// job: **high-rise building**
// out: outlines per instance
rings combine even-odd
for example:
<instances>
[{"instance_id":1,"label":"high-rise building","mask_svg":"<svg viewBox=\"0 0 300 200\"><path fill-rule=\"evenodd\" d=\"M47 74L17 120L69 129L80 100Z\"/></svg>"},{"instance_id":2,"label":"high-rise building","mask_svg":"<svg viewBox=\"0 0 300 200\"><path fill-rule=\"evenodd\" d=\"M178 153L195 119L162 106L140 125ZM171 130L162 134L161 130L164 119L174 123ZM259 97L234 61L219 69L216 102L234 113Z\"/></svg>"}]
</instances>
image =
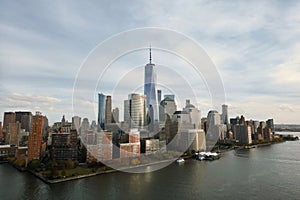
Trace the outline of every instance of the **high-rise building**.
<instances>
[{"instance_id":1,"label":"high-rise building","mask_svg":"<svg viewBox=\"0 0 300 200\"><path fill-rule=\"evenodd\" d=\"M88 118L83 118L83 119L80 130L80 134L81 140L85 143L87 142L87 138L86 137L88 132L90 128L90 124Z\"/></svg>"},{"instance_id":2,"label":"high-rise building","mask_svg":"<svg viewBox=\"0 0 300 200\"><path fill-rule=\"evenodd\" d=\"M166 115L169 115L171 118L173 114L174 114L177 109L176 102L175 104L174 98L166 97L160 102L160 106L159 111L160 116L159 118L161 122L165 121L166 117Z\"/></svg>"},{"instance_id":3,"label":"high-rise building","mask_svg":"<svg viewBox=\"0 0 300 200\"><path fill-rule=\"evenodd\" d=\"M222 123L227 125L229 123L228 112L228 105L224 105L226 104L222 105L222 112L221 119Z\"/></svg>"},{"instance_id":4,"label":"high-rise building","mask_svg":"<svg viewBox=\"0 0 300 200\"><path fill-rule=\"evenodd\" d=\"M146 114L146 99L145 95L133 93L131 94L130 94L128 98L129 100L129 110L130 124L130 128L136 128L140 129L144 128L145 124Z\"/></svg>"},{"instance_id":5,"label":"high-rise building","mask_svg":"<svg viewBox=\"0 0 300 200\"><path fill-rule=\"evenodd\" d=\"M104 94L103 93L99 93L98 96L98 125L100 128L100 129L104 130L105 126L104 128L105 122L105 111L106 105L105 107L106 103L105 105L106 101L106 98Z\"/></svg>"},{"instance_id":6,"label":"high-rise building","mask_svg":"<svg viewBox=\"0 0 300 200\"><path fill-rule=\"evenodd\" d=\"M16 118L16 116L14 112L4 112L4 116L3 120L4 118L3 125L3 131L4 137L6 140L7 131L9 123L14 123ZM8 141L5 141L6 144L8 144Z\"/></svg>"},{"instance_id":7,"label":"high-rise building","mask_svg":"<svg viewBox=\"0 0 300 200\"><path fill-rule=\"evenodd\" d=\"M201 114L200 110L199 110L192 104L191 104L189 99L186 100L186 105L184 109L182 110L188 112L190 117L190 122L194 127L194 129L197 129L201 127Z\"/></svg>"},{"instance_id":8,"label":"high-rise building","mask_svg":"<svg viewBox=\"0 0 300 200\"><path fill-rule=\"evenodd\" d=\"M112 136L112 132L101 130L101 131L96 133L95 136L95 143L93 144L88 144L87 147L87 162L94 162L92 161L99 162L109 160L111 160L112 159L113 151Z\"/></svg>"},{"instance_id":9,"label":"high-rise building","mask_svg":"<svg viewBox=\"0 0 300 200\"><path fill-rule=\"evenodd\" d=\"M113 109L112 116L112 122L115 123L119 123L119 108L117 107Z\"/></svg>"},{"instance_id":10,"label":"high-rise building","mask_svg":"<svg viewBox=\"0 0 300 200\"><path fill-rule=\"evenodd\" d=\"M72 119L72 129L76 129L77 131L78 133L81 125L81 118L78 116L73 116Z\"/></svg>"},{"instance_id":11,"label":"high-rise building","mask_svg":"<svg viewBox=\"0 0 300 200\"><path fill-rule=\"evenodd\" d=\"M161 100L162 95L162 91L161 90L157 90L157 91L158 105L160 103L162 99Z\"/></svg>"},{"instance_id":12,"label":"high-rise building","mask_svg":"<svg viewBox=\"0 0 300 200\"><path fill-rule=\"evenodd\" d=\"M31 128L32 114L33 113L29 112L17 111L19 112L15 112L16 116L16 122L22 123L21 124L21 129L25 129L26 132L31 132Z\"/></svg>"},{"instance_id":13,"label":"high-rise building","mask_svg":"<svg viewBox=\"0 0 300 200\"><path fill-rule=\"evenodd\" d=\"M224 139L226 136L226 126L223 124L221 124L221 118L220 114L216 111L215 110L211 110L210 112L209 110L207 117L207 121L206 125L205 130L207 134L207 138L211 141L214 142L218 139Z\"/></svg>"},{"instance_id":14,"label":"high-rise building","mask_svg":"<svg viewBox=\"0 0 300 200\"><path fill-rule=\"evenodd\" d=\"M35 116L32 117L32 131L29 135L28 140L28 158L29 160L36 159L40 159L42 147L42 141L43 129L45 120L45 116L41 115L41 113L37 112Z\"/></svg>"},{"instance_id":15,"label":"high-rise building","mask_svg":"<svg viewBox=\"0 0 300 200\"><path fill-rule=\"evenodd\" d=\"M275 131L274 124L274 120L272 119L268 119L266 122L267 127L272 130L271 131L273 134Z\"/></svg>"},{"instance_id":16,"label":"high-rise building","mask_svg":"<svg viewBox=\"0 0 300 200\"><path fill-rule=\"evenodd\" d=\"M235 139L238 140L240 144L251 144L252 142L252 127L250 125L240 124L236 124L238 125L234 125L234 131Z\"/></svg>"},{"instance_id":17,"label":"high-rise building","mask_svg":"<svg viewBox=\"0 0 300 200\"><path fill-rule=\"evenodd\" d=\"M105 112L105 122L106 124L111 123L112 123L112 103L111 96L106 96Z\"/></svg>"},{"instance_id":18,"label":"high-rise building","mask_svg":"<svg viewBox=\"0 0 300 200\"><path fill-rule=\"evenodd\" d=\"M150 61L145 67L144 89L144 96L145 94L147 99L146 101L146 105L148 110L153 109L153 116L150 115L150 121L154 122L159 120L158 111L158 101L156 88L157 80L157 75L156 71L155 64L152 63L151 52L151 47L150 49ZM151 108L150 106L151 104Z\"/></svg>"},{"instance_id":19,"label":"high-rise building","mask_svg":"<svg viewBox=\"0 0 300 200\"><path fill-rule=\"evenodd\" d=\"M6 136L6 144L15 145L13 146L18 146L19 138L21 130L21 123L17 122L13 122L15 123L9 123Z\"/></svg>"},{"instance_id":20,"label":"high-rise building","mask_svg":"<svg viewBox=\"0 0 300 200\"><path fill-rule=\"evenodd\" d=\"M0 122L0 144L1 144L3 136L2 122Z\"/></svg>"},{"instance_id":21,"label":"high-rise building","mask_svg":"<svg viewBox=\"0 0 300 200\"><path fill-rule=\"evenodd\" d=\"M78 159L77 142L77 130L75 129L71 129L70 132L62 133L53 133L52 135L51 154L51 159L57 161L63 161L70 160L75 161Z\"/></svg>"}]
</instances>

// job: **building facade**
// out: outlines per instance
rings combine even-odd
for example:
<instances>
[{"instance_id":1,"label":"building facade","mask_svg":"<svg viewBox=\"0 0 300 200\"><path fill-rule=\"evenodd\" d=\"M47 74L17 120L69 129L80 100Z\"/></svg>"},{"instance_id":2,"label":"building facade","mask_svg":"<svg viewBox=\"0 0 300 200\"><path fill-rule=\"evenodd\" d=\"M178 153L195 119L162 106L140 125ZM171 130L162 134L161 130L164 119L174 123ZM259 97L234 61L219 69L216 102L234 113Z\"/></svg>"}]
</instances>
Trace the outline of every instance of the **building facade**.
<instances>
[{"instance_id":1,"label":"building facade","mask_svg":"<svg viewBox=\"0 0 300 200\"><path fill-rule=\"evenodd\" d=\"M98 125L100 129L104 130L105 126L104 128L105 122L105 115L106 101L106 97L103 93L99 93L98 96Z\"/></svg>"},{"instance_id":2,"label":"building facade","mask_svg":"<svg viewBox=\"0 0 300 200\"><path fill-rule=\"evenodd\" d=\"M155 66L156 65L152 63L151 52L151 47L150 50L150 61L145 67L144 86L144 94L146 97L146 103L147 109L150 109L150 104L153 110L153 116L150 116L152 122L158 121L159 120L158 111L158 101L156 87L157 89L157 74Z\"/></svg>"},{"instance_id":3,"label":"building facade","mask_svg":"<svg viewBox=\"0 0 300 200\"><path fill-rule=\"evenodd\" d=\"M43 131L45 116L44 116L37 112L35 116L32 117L32 132L29 134L28 139L28 158L29 160L36 159L40 159L42 152L42 141Z\"/></svg>"}]
</instances>

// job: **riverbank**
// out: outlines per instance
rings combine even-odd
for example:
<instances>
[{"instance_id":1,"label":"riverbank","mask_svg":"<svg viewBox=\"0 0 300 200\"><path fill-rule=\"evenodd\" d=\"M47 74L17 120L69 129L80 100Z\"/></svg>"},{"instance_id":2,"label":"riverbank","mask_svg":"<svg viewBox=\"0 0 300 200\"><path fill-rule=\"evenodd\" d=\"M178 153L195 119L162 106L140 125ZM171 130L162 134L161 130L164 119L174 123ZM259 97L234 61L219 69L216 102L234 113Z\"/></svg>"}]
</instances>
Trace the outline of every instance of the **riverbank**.
<instances>
[{"instance_id":1,"label":"riverbank","mask_svg":"<svg viewBox=\"0 0 300 200\"><path fill-rule=\"evenodd\" d=\"M103 171L96 172L87 174L79 175L74 176L70 177L55 179L52 180L47 178L43 176L39 173L32 170L26 170L30 173L44 182L48 184L53 184L65 182L75 180L92 177L95 176L122 171L127 171L135 169L142 168L150 166L162 164L170 162L170 163L175 161L177 159L172 159L170 160L164 160L151 163L135 165L133 166L122 167L118 169L111 169Z\"/></svg>"}]
</instances>

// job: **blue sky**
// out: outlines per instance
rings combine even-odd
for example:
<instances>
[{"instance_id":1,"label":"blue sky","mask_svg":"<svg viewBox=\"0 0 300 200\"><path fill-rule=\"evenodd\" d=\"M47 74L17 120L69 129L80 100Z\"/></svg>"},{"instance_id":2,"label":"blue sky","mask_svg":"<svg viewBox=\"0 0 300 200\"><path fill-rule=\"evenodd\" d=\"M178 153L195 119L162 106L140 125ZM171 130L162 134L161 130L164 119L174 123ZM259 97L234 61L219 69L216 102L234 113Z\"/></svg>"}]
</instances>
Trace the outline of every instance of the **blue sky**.
<instances>
[{"instance_id":1,"label":"blue sky","mask_svg":"<svg viewBox=\"0 0 300 200\"><path fill-rule=\"evenodd\" d=\"M60 119L63 113L70 120L73 113L72 106L72 97L73 87L76 75L81 65L92 49L109 37L120 32L136 28L151 27L157 27L169 29L182 33L192 38L204 48L216 66L223 80L226 97L226 102L229 106L229 115L234 116L243 114L248 118L264 120L273 116L276 123L300 123L300 20L300 3L296 1L160 1L60 1L8 1L2 0L0 6L0 112L20 110L40 111L47 115L51 123ZM210 107L210 99L203 95L197 105L205 117ZM142 66L148 62L146 54L144 63L141 58L138 62L132 64ZM83 103L94 105L96 102L88 101ZM159 63L159 55L153 60Z\"/></svg>"}]
</instances>

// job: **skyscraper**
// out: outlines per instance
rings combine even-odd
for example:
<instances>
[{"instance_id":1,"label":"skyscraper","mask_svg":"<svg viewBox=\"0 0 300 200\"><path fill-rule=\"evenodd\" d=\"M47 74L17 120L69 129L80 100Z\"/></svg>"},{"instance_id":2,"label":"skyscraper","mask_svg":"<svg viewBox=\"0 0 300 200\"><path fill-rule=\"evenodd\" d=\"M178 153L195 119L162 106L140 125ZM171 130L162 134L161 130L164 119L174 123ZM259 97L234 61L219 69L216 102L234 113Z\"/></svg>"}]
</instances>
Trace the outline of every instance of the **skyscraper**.
<instances>
[{"instance_id":1,"label":"skyscraper","mask_svg":"<svg viewBox=\"0 0 300 200\"><path fill-rule=\"evenodd\" d=\"M105 110L106 106L105 105L106 101L105 96L103 93L99 93L98 96L98 127L99 125L100 129L104 129L105 119Z\"/></svg>"},{"instance_id":2,"label":"skyscraper","mask_svg":"<svg viewBox=\"0 0 300 200\"><path fill-rule=\"evenodd\" d=\"M229 124L228 111L228 105L224 105L226 104L222 105L222 112L221 119L223 124Z\"/></svg>"},{"instance_id":3,"label":"skyscraper","mask_svg":"<svg viewBox=\"0 0 300 200\"><path fill-rule=\"evenodd\" d=\"M158 102L159 104L161 102L162 92L161 90L157 90L157 94Z\"/></svg>"},{"instance_id":4,"label":"skyscraper","mask_svg":"<svg viewBox=\"0 0 300 200\"><path fill-rule=\"evenodd\" d=\"M15 112L16 116L16 122L22 123L21 124L21 129L25 129L26 130L24 131L31 132L31 128L32 114L31 112L27 112L19 111L20 112Z\"/></svg>"},{"instance_id":5,"label":"skyscraper","mask_svg":"<svg viewBox=\"0 0 300 200\"><path fill-rule=\"evenodd\" d=\"M29 160L36 159L40 159L41 154L43 129L45 121L45 116L44 116L37 112L35 116L32 117L32 131L29 135L28 142L28 158Z\"/></svg>"},{"instance_id":6,"label":"skyscraper","mask_svg":"<svg viewBox=\"0 0 300 200\"><path fill-rule=\"evenodd\" d=\"M150 50L150 57L149 61L150 61L145 67L144 89L144 95L146 95L146 104L149 111L150 107L150 104L153 110L153 116L149 116L151 121L153 122L157 120L158 121L159 120L158 111L158 101L156 88L157 76L155 66L156 65L152 63L151 51L151 47Z\"/></svg>"},{"instance_id":7,"label":"skyscraper","mask_svg":"<svg viewBox=\"0 0 300 200\"><path fill-rule=\"evenodd\" d=\"M114 110L113 108L112 117L112 122L115 123L119 123L119 109L117 106Z\"/></svg>"},{"instance_id":8,"label":"skyscraper","mask_svg":"<svg viewBox=\"0 0 300 200\"><path fill-rule=\"evenodd\" d=\"M78 116L73 116L72 119L72 129L76 129L77 131L78 133L79 131L79 129L81 125L81 118Z\"/></svg>"},{"instance_id":9,"label":"skyscraper","mask_svg":"<svg viewBox=\"0 0 300 200\"><path fill-rule=\"evenodd\" d=\"M145 103L146 99L145 95L133 93L134 94L130 94L128 100L129 98L129 108L130 124L130 128L136 128L140 129L144 127L145 123L146 115L146 107Z\"/></svg>"},{"instance_id":10,"label":"skyscraper","mask_svg":"<svg viewBox=\"0 0 300 200\"><path fill-rule=\"evenodd\" d=\"M107 123L111 123L112 121L112 105L111 96L106 96L105 112L105 121L106 125Z\"/></svg>"}]
</instances>

